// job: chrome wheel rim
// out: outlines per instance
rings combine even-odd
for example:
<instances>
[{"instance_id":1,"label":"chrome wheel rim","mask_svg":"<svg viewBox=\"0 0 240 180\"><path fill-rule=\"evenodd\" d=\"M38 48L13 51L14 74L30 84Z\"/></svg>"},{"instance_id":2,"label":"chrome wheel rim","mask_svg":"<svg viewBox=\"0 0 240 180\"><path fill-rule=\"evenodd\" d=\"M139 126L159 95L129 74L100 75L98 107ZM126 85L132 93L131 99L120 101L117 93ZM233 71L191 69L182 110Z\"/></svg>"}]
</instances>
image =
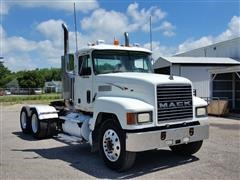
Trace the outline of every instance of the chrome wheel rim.
<instances>
[{"instance_id":1,"label":"chrome wheel rim","mask_svg":"<svg viewBox=\"0 0 240 180\"><path fill-rule=\"evenodd\" d=\"M32 129L33 133L37 133L38 129L38 119L35 113L34 115L33 113L31 121Z\"/></svg>"},{"instance_id":2,"label":"chrome wheel rim","mask_svg":"<svg viewBox=\"0 0 240 180\"><path fill-rule=\"evenodd\" d=\"M21 119L20 117L22 128L25 129L26 129L27 123L27 119L26 112L23 111L21 115Z\"/></svg>"},{"instance_id":3,"label":"chrome wheel rim","mask_svg":"<svg viewBox=\"0 0 240 180\"><path fill-rule=\"evenodd\" d=\"M121 150L120 141L120 140L117 133L112 129L109 129L105 131L103 138L103 150L108 160L112 161L113 162L117 161L120 155Z\"/></svg>"}]
</instances>

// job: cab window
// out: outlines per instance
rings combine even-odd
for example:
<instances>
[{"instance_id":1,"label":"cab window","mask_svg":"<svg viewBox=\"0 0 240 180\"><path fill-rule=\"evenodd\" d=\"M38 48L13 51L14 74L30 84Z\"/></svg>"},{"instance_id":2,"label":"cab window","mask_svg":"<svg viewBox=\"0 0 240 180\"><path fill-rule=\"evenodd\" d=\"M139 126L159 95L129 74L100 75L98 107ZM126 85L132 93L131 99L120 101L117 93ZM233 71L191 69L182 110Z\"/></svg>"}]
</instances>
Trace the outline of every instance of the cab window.
<instances>
[{"instance_id":1,"label":"cab window","mask_svg":"<svg viewBox=\"0 0 240 180\"><path fill-rule=\"evenodd\" d=\"M91 75L91 60L89 55L84 55L86 56L80 56L79 59L79 63L78 67L79 67L78 71L80 76L87 76Z\"/></svg>"}]
</instances>

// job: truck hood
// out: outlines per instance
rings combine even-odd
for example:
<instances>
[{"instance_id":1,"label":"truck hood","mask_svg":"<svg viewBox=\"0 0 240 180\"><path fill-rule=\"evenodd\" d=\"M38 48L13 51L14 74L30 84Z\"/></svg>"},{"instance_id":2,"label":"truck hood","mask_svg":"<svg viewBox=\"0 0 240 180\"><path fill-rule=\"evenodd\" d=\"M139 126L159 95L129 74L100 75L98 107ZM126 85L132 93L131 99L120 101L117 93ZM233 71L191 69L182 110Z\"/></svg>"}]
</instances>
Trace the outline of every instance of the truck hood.
<instances>
[{"instance_id":1,"label":"truck hood","mask_svg":"<svg viewBox=\"0 0 240 180\"><path fill-rule=\"evenodd\" d=\"M191 83L188 79L181 77L174 76L172 80L170 80L169 75L164 75L149 73L134 73L128 72L130 73L118 73L104 74L96 76L96 86L98 86L94 88L98 91L98 97L105 96L122 97L126 97L138 99L150 104L154 106L156 101L156 86L161 85L167 84L170 85L191 84Z\"/></svg>"},{"instance_id":2,"label":"truck hood","mask_svg":"<svg viewBox=\"0 0 240 180\"><path fill-rule=\"evenodd\" d=\"M103 79L108 80L109 80L116 83L120 81L121 83L123 80L127 83L129 83L129 81L132 81L138 83L135 81L140 81L147 84L157 85L164 84L191 84L191 81L185 78L177 76L173 76L173 77L172 81L169 75L156 74L150 73L139 73L127 72L125 73L115 73L98 75L99 79L100 77L102 81Z\"/></svg>"}]
</instances>

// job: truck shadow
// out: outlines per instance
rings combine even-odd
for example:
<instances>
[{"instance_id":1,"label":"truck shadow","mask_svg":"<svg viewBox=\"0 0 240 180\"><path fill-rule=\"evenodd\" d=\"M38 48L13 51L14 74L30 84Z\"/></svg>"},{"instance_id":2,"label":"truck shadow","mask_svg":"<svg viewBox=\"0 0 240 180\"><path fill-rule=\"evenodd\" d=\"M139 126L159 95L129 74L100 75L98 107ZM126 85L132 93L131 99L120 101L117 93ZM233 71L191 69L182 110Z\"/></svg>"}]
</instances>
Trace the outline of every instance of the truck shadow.
<instances>
[{"instance_id":1,"label":"truck shadow","mask_svg":"<svg viewBox=\"0 0 240 180\"><path fill-rule=\"evenodd\" d=\"M32 141L39 141L31 136L32 135L25 134L21 132L13 132L12 134L16 135L17 137L23 140Z\"/></svg>"},{"instance_id":2,"label":"truck shadow","mask_svg":"<svg viewBox=\"0 0 240 180\"><path fill-rule=\"evenodd\" d=\"M138 153L134 167L127 171L119 173L111 170L107 168L98 153L91 153L89 144L72 144L70 145L62 146L62 147L35 149L12 149L12 151L32 152L36 153L43 158L50 159L56 159L64 161L69 163L73 167L96 178L117 179L135 178L146 174L178 166L194 162L199 160L196 156L185 157L177 156L169 150L159 150L149 151ZM57 140L59 138L54 138ZM35 159L36 157L31 158Z\"/></svg>"}]
</instances>

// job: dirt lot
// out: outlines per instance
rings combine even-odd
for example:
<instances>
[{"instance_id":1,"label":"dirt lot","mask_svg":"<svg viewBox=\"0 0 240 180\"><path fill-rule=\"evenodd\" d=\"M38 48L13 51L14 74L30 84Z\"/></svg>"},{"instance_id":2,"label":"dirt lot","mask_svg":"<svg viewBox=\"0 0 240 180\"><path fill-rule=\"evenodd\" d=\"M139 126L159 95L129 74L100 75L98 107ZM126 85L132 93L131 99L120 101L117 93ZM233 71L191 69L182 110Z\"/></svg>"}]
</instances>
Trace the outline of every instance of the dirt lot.
<instances>
[{"instance_id":1,"label":"dirt lot","mask_svg":"<svg viewBox=\"0 0 240 180\"><path fill-rule=\"evenodd\" d=\"M104 178L112 179L119 178L163 179L223 179L240 180L240 120L228 119L213 117L210 118L210 139L205 142L201 150L193 156L188 158L180 157L175 155L168 149L139 153L134 167L127 172L121 173L117 173L106 168L101 159L97 153L91 153L88 145L82 145L75 142L68 138L58 137L51 139L38 141L27 135L21 134L19 123L19 117L20 105L4 106L0 107L0 158L0 179L81 179Z\"/></svg>"}]
</instances>

